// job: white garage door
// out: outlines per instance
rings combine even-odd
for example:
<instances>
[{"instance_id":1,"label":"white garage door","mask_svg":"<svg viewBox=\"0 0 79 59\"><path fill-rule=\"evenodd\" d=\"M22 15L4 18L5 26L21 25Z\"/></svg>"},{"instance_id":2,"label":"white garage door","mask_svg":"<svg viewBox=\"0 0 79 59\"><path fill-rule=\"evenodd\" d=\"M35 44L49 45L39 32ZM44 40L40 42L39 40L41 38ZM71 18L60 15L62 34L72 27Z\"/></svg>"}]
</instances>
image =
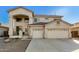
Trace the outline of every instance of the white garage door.
<instances>
[{"instance_id":1,"label":"white garage door","mask_svg":"<svg viewBox=\"0 0 79 59\"><path fill-rule=\"evenodd\" d=\"M39 29L34 29L32 33L32 38L43 38L43 30Z\"/></svg>"},{"instance_id":2,"label":"white garage door","mask_svg":"<svg viewBox=\"0 0 79 59\"><path fill-rule=\"evenodd\" d=\"M49 30L47 36L47 38L68 38L68 30Z\"/></svg>"}]
</instances>

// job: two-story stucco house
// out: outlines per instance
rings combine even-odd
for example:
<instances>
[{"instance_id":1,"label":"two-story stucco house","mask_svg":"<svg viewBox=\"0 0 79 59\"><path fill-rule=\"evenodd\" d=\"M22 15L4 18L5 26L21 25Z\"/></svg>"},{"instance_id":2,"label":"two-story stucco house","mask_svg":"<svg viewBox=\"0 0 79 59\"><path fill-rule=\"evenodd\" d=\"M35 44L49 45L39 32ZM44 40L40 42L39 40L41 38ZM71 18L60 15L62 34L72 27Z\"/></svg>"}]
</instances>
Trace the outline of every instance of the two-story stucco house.
<instances>
[{"instance_id":1,"label":"two-story stucco house","mask_svg":"<svg viewBox=\"0 0 79 59\"><path fill-rule=\"evenodd\" d=\"M10 24L9 31L9 36L12 38L18 37L21 38L25 37L28 38L46 38L44 39L48 38L46 39L57 38L71 38L71 34L70 30L71 24L68 23L62 20L62 17L64 16L50 15L35 15L33 11L27 9L22 7L17 7L17 8L9 10L8 13L9 11L9 26Z\"/></svg>"}]
</instances>

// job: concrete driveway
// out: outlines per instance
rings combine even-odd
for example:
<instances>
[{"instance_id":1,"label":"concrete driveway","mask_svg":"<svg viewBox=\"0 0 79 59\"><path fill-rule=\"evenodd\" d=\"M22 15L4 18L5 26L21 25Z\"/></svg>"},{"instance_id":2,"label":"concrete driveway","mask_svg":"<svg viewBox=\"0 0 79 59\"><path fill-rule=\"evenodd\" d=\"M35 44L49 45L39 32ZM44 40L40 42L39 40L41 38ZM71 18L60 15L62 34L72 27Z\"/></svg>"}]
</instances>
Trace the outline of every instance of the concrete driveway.
<instances>
[{"instance_id":1,"label":"concrete driveway","mask_svg":"<svg viewBox=\"0 0 79 59\"><path fill-rule=\"evenodd\" d=\"M79 41L78 40L66 39L32 39L26 51L27 52L79 52Z\"/></svg>"}]
</instances>

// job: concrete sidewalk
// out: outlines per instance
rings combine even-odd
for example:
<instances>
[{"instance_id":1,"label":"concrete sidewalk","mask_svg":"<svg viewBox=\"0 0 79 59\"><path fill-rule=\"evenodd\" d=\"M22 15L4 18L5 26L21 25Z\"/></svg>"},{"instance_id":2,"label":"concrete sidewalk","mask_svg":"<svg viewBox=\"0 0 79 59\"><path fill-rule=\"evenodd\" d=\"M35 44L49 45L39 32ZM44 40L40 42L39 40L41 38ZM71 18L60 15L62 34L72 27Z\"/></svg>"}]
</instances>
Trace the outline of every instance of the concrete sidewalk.
<instances>
[{"instance_id":1,"label":"concrete sidewalk","mask_svg":"<svg viewBox=\"0 0 79 59\"><path fill-rule=\"evenodd\" d=\"M32 40L29 45L26 51L27 52L79 52L79 44L74 41L75 40L69 39L32 39Z\"/></svg>"}]
</instances>

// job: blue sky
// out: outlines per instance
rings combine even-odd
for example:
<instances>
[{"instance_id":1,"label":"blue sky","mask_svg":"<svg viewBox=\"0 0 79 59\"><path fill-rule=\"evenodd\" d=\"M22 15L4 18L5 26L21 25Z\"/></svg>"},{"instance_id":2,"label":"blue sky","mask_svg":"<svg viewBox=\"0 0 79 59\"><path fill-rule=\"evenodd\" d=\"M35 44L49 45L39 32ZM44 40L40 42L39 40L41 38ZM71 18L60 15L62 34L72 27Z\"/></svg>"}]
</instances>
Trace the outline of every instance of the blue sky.
<instances>
[{"instance_id":1,"label":"blue sky","mask_svg":"<svg viewBox=\"0 0 79 59\"><path fill-rule=\"evenodd\" d=\"M72 24L78 22L79 22L79 6L23 6L26 8L32 10L35 14L39 14L52 15L59 15L64 16L63 19L64 20ZM8 15L9 15L7 11L10 9L16 8L16 6L0 6L0 23L4 24L8 24L9 22L9 20Z\"/></svg>"}]
</instances>

